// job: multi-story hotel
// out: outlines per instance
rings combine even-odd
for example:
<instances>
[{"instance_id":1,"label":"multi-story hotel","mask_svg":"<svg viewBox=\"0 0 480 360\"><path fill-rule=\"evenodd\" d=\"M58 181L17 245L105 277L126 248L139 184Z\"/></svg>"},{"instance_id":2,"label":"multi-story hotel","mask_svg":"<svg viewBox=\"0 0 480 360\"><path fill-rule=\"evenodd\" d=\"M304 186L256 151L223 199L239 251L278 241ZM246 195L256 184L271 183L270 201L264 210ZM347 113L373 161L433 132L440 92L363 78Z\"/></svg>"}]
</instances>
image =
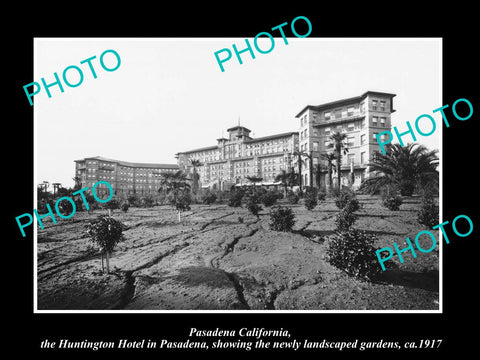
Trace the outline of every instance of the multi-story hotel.
<instances>
[{"instance_id":1,"label":"multi-story hotel","mask_svg":"<svg viewBox=\"0 0 480 360\"><path fill-rule=\"evenodd\" d=\"M113 189L115 194L125 193L123 194L135 193L139 194L156 193L160 186L161 174L167 172L175 172L179 170L178 165L170 164L134 163L109 159L98 156L94 157L90 157L79 160L75 160L76 165L75 174L80 180L82 188L87 186L90 188L98 181L105 181L109 182ZM107 187L100 183L96 189L97 194L107 193Z\"/></svg>"},{"instance_id":2,"label":"multi-story hotel","mask_svg":"<svg viewBox=\"0 0 480 360\"><path fill-rule=\"evenodd\" d=\"M250 130L242 126L236 126L226 130L230 137L217 139L217 145L177 153L178 166L190 174L193 168L191 160L199 160L202 165L196 170L200 176L200 186L206 188L228 190L235 184L250 184L246 176L253 176L262 178L262 183L266 185L273 184L277 175L283 170L288 171L293 165L293 153L298 147L298 132L291 132L256 138L250 136Z\"/></svg>"},{"instance_id":3,"label":"multi-story hotel","mask_svg":"<svg viewBox=\"0 0 480 360\"><path fill-rule=\"evenodd\" d=\"M108 181L117 193L142 193L157 192L162 172L173 172L181 169L191 176L193 168L191 160L197 160L202 164L195 169L200 176L199 181L201 187L213 189L229 190L232 185L250 183L246 176L261 177L263 185L275 185L275 178L282 170L298 172L298 157L293 154L298 150L311 157L314 170L319 164L321 170L318 184L314 174L310 182L310 162L303 156L303 164L301 173L303 185L321 187L326 186L327 162L321 158L321 154L328 153L333 151L330 135L338 131L347 135L345 143L348 153L342 157L341 176L341 183L358 188L363 180L369 175L368 164L380 149L375 135L386 130L391 130L391 115L394 111L393 106L393 98L396 94L368 91L359 96L318 105L306 105L296 116L300 121L300 132L291 132L256 138L250 136L251 131L240 125L227 129L229 137L217 139L217 145L176 153L178 165L133 163L102 158L97 156L76 161L76 176L80 177L82 185L91 187L96 181L103 180ZM334 171L332 177L335 185L338 180L338 172ZM354 177L353 184L348 183L352 172Z\"/></svg>"},{"instance_id":4,"label":"multi-story hotel","mask_svg":"<svg viewBox=\"0 0 480 360\"><path fill-rule=\"evenodd\" d=\"M312 176L313 186L325 186L327 161L321 159L320 155L333 151L332 144L329 138L332 133L339 132L346 134L346 145L348 149L348 153L342 157L341 180L342 185L348 185L349 173L353 170L354 177L353 188L358 188L363 180L368 177L369 169L367 165L380 150L375 135L386 130L391 130L391 115L394 111L393 106L393 98L396 94L368 91L359 96L314 106L309 104L301 110L296 116L300 121L299 141L300 151L312 156L313 169L319 164L323 170L320 177L320 184L316 184L315 176ZM302 171L302 184L310 185L309 161L305 161ZM338 172L334 171L333 176L334 185L338 180Z\"/></svg>"}]
</instances>

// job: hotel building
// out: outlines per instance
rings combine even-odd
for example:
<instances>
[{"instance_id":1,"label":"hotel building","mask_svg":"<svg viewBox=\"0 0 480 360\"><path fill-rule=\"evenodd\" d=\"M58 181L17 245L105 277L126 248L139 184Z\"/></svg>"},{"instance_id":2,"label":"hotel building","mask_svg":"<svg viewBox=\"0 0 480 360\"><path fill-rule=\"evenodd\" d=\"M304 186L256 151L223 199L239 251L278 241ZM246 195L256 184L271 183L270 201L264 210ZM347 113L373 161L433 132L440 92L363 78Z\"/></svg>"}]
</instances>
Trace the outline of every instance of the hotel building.
<instances>
[{"instance_id":1,"label":"hotel building","mask_svg":"<svg viewBox=\"0 0 480 360\"><path fill-rule=\"evenodd\" d=\"M112 187L115 194L127 194L134 193L141 194L156 193L160 186L161 174L165 172L175 172L179 170L178 165L170 164L134 163L104 158L99 156L85 158L80 160L75 160L75 174L80 180L82 188L87 186L91 189L93 185L98 181L107 181ZM104 184L99 184L96 189L97 194L106 193L108 190Z\"/></svg>"},{"instance_id":2,"label":"hotel building","mask_svg":"<svg viewBox=\"0 0 480 360\"><path fill-rule=\"evenodd\" d=\"M193 167L190 160L199 160L202 165L196 169L199 176L200 187L213 189L230 190L231 186L237 184L251 184L246 176L253 176L262 178L262 185L274 185L275 178L282 170L289 171L293 165L293 152L298 149L298 132L291 132L256 138L250 136L251 131L243 126L236 126L228 129L228 138L217 139L217 144L213 146L182 152L176 154L179 167L188 173L192 173Z\"/></svg>"},{"instance_id":3,"label":"hotel building","mask_svg":"<svg viewBox=\"0 0 480 360\"><path fill-rule=\"evenodd\" d=\"M348 153L342 156L341 177L342 185L349 185L349 175L352 171L354 176L353 188L358 188L363 180L369 175L369 169L367 165L380 150L375 135L386 130L391 130L391 115L394 111L393 106L393 98L396 94L368 91L359 96L318 105L307 105L295 116L300 120L299 141L300 150L311 156L314 170L319 163L322 170L320 178L320 184L316 184L316 176L312 176L313 184L310 183L309 161L307 160L302 168L302 184L324 187L327 173L327 161L320 159L321 154L332 152L334 147L329 137L335 132L345 133ZM333 183L338 182L338 172L333 171Z\"/></svg>"}]
</instances>

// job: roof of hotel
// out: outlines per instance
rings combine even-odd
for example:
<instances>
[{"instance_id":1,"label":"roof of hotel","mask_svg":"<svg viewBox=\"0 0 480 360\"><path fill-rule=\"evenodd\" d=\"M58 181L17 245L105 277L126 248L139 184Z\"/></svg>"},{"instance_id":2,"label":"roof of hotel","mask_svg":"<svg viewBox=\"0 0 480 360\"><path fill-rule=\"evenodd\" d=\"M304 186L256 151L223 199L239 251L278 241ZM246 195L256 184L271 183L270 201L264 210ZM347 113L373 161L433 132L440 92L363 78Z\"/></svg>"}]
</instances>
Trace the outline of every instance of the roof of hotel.
<instances>
[{"instance_id":1,"label":"roof of hotel","mask_svg":"<svg viewBox=\"0 0 480 360\"><path fill-rule=\"evenodd\" d=\"M235 130L239 128L247 130L249 132L250 132L252 131L247 128L239 125L237 126L232 127L226 130L229 131Z\"/></svg>"},{"instance_id":2,"label":"roof of hotel","mask_svg":"<svg viewBox=\"0 0 480 360\"><path fill-rule=\"evenodd\" d=\"M273 135L256 138L253 138L249 140L245 141L246 142L250 143L252 142L261 141L278 138L290 136L296 134L298 134L298 132L285 132L287 133L282 133Z\"/></svg>"},{"instance_id":3,"label":"roof of hotel","mask_svg":"<svg viewBox=\"0 0 480 360\"><path fill-rule=\"evenodd\" d=\"M390 97L394 97L397 95L395 94L382 92L372 91L368 91L363 94L359 96L343 99L318 105L308 105L303 108L295 117L298 118L305 110L310 109L321 110L319 109L337 106L341 104L346 104L355 102L359 101L363 99L369 94L374 94L385 95Z\"/></svg>"},{"instance_id":4,"label":"roof of hotel","mask_svg":"<svg viewBox=\"0 0 480 360\"><path fill-rule=\"evenodd\" d=\"M78 162L92 159L101 161L112 162L117 163L122 166L135 167L156 168L165 168L178 169L179 167L178 165L174 164L170 164L148 163L136 163L117 160L105 158L100 156L96 156L94 157L87 157L83 159L79 160L75 160L75 162Z\"/></svg>"},{"instance_id":5,"label":"roof of hotel","mask_svg":"<svg viewBox=\"0 0 480 360\"><path fill-rule=\"evenodd\" d=\"M260 141L264 141L266 140L278 138L290 136L294 134L298 134L298 132L285 132L287 133L282 133L263 137L255 138L248 140L245 141L245 143L250 143ZM209 150L213 150L218 148L218 146L211 146L209 147L204 147L182 152L178 152L177 154L186 154L196 152Z\"/></svg>"}]
</instances>

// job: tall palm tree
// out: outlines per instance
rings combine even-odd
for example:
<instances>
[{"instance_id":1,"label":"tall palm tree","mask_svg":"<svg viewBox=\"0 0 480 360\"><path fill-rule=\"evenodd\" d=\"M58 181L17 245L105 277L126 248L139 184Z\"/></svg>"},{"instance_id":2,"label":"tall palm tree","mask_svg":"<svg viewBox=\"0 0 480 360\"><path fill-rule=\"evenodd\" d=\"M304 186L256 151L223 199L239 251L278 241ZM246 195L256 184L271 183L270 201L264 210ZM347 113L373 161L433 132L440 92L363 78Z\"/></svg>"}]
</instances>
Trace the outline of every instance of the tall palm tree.
<instances>
[{"instance_id":1,"label":"tall palm tree","mask_svg":"<svg viewBox=\"0 0 480 360\"><path fill-rule=\"evenodd\" d=\"M313 153L311 152L308 154L304 152L303 155L304 157L308 158L309 162L308 166L309 170L309 181L310 187L313 187Z\"/></svg>"},{"instance_id":2,"label":"tall palm tree","mask_svg":"<svg viewBox=\"0 0 480 360\"><path fill-rule=\"evenodd\" d=\"M371 172L375 172L361 184L361 189L365 190L370 193L375 193L382 188L387 186L397 188L402 196L411 196L415 190L419 191L423 189L433 189L438 190L439 178L439 174L437 170L438 161L437 150L429 150L424 146L419 144L411 143L403 147L399 144L387 144L385 155L379 154L368 164Z\"/></svg>"},{"instance_id":3,"label":"tall palm tree","mask_svg":"<svg viewBox=\"0 0 480 360\"><path fill-rule=\"evenodd\" d=\"M196 194L198 190L198 184L199 176L196 170L198 166L199 167L204 165L199 161L201 160L192 159L189 161L193 168L193 179L192 190L193 194Z\"/></svg>"},{"instance_id":4,"label":"tall palm tree","mask_svg":"<svg viewBox=\"0 0 480 360\"><path fill-rule=\"evenodd\" d=\"M327 162L327 176L328 182L327 187L327 191L331 189L332 185L332 169L336 167L335 166L333 163L333 162L335 159L335 154L333 153L324 153L320 155L321 158Z\"/></svg>"},{"instance_id":5,"label":"tall palm tree","mask_svg":"<svg viewBox=\"0 0 480 360\"><path fill-rule=\"evenodd\" d=\"M334 153L336 157L336 162L338 178L337 185L339 191L341 188L341 167L342 153L344 154L348 153L348 149L347 145L344 140L348 139L346 133L336 132L330 135L330 139L333 143Z\"/></svg>"},{"instance_id":6,"label":"tall palm tree","mask_svg":"<svg viewBox=\"0 0 480 360\"><path fill-rule=\"evenodd\" d=\"M300 193L302 193L302 162L303 164L302 156L306 155L305 154L304 152L299 150L295 150L293 154L295 156L297 156L298 168L299 169L298 173L299 185Z\"/></svg>"}]
</instances>

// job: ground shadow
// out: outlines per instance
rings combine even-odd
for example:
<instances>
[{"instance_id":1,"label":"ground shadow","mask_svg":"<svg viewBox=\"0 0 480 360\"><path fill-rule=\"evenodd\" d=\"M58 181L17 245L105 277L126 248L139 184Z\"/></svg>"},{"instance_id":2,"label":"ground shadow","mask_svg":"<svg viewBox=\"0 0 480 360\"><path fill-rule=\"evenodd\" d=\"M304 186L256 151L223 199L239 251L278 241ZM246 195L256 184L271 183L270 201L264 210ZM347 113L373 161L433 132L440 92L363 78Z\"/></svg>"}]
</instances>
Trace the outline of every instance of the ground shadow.
<instances>
[{"instance_id":1,"label":"ground shadow","mask_svg":"<svg viewBox=\"0 0 480 360\"><path fill-rule=\"evenodd\" d=\"M297 230L292 232L309 238L313 238L315 237L320 238L318 242L321 243L325 240L324 237L335 233L335 230Z\"/></svg>"},{"instance_id":2,"label":"ground shadow","mask_svg":"<svg viewBox=\"0 0 480 360\"><path fill-rule=\"evenodd\" d=\"M370 214L366 213L365 214L359 213L357 213L358 217L366 217L381 218L381 219L385 218L396 217L396 216L392 214L393 215L384 215L380 214L378 215L374 214Z\"/></svg>"},{"instance_id":3,"label":"ground shadow","mask_svg":"<svg viewBox=\"0 0 480 360\"><path fill-rule=\"evenodd\" d=\"M201 285L205 285L214 288L234 288L231 281L223 270L205 267L191 266L179 269L177 275L170 276L169 278L184 285L188 287L196 287Z\"/></svg>"},{"instance_id":4,"label":"ground shadow","mask_svg":"<svg viewBox=\"0 0 480 360\"><path fill-rule=\"evenodd\" d=\"M370 230L360 229L361 231L366 233L367 234L376 235L374 236L388 235L401 236L405 236L409 234L407 233L394 232L379 230Z\"/></svg>"},{"instance_id":5,"label":"ground shadow","mask_svg":"<svg viewBox=\"0 0 480 360\"><path fill-rule=\"evenodd\" d=\"M377 283L386 283L399 286L403 286L411 288L417 288L429 291L439 292L439 272L436 270L425 272L415 272L397 269L387 269L375 279Z\"/></svg>"}]
</instances>

